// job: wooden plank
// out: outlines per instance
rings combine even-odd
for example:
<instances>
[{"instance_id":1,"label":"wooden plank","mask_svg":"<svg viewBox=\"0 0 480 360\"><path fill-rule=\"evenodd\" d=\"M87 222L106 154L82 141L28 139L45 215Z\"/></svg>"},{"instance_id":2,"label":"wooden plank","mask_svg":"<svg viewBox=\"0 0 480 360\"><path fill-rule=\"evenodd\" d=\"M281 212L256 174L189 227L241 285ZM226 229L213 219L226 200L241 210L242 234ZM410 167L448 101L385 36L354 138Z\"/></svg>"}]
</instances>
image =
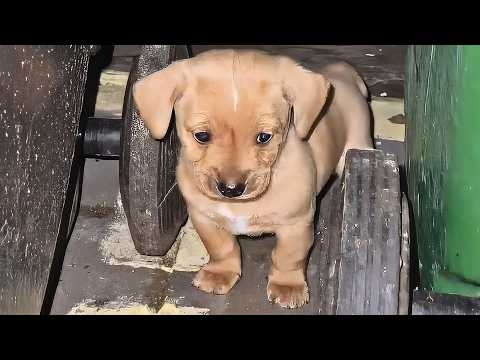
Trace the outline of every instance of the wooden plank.
<instances>
[{"instance_id":1,"label":"wooden plank","mask_svg":"<svg viewBox=\"0 0 480 360\"><path fill-rule=\"evenodd\" d=\"M75 189L77 179L73 175L70 183L71 168L74 158L86 79L89 54L89 46L36 46L0 46L0 123L0 185L0 314L37 314L41 312L56 246L64 246L67 240L72 201L67 201L68 189Z\"/></svg>"},{"instance_id":2,"label":"wooden plank","mask_svg":"<svg viewBox=\"0 0 480 360\"><path fill-rule=\"evenodd\" d=\"M457 295L441 294L431 293L427 291L419 290L415 290L413 294L412 315L480 315L480 299L476 298L465 297Z\"/></svg>"},{"instance_id":3,"label":"wooden plank","mask_svg":"<svg viewBox=\"0 0 480 360\"><path fill-rule=\"evenodd\" d=\"M335 314L337 305L338 281L338 275L341 251L340 253L343 201L340 179L336 179L332 184L325 189L320 197L319 215L318 216L315 229L316 240L319 244L319 249L318 253L313 251L311 260L319 265L318 276L318 281L320 289L318 296L320 301L318 310L319 314L330 315Z\"/></svg>"},{"instance_id":4,"label":"wooden plank","mask_svg":"<svg viewBox=\"0 0 480 360\"><path fill-rule=\"evenodd\" d=\"M341 252L337 314L396 314L398 310L398 302L400 259L400 197L398 165L393 155L385 155L379 150L352 150L347 153L344 180L344 199Z\"/></svg>"}]
</instances>

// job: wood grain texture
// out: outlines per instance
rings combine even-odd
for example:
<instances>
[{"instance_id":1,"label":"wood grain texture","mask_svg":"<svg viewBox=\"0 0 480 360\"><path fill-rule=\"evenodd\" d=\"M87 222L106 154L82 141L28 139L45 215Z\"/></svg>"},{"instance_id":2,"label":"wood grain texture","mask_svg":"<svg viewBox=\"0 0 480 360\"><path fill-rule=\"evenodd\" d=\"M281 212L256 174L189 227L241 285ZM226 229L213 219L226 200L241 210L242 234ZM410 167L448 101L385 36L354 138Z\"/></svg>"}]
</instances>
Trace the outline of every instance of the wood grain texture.
<instances>
[{"instance_id":1,"label":"wood grain texture","mask_svg":"<svg viewBox=\"0 0 480 360\"><path fill-rule=\"evenodd\" d=\"M347 153L344 177L344 199L338 298L337 314L398 314L398 305L400 262L400 197L398 165L394 156L376 150L368 151L352 150Z\"/></svg>"},{"instance_id":2,"label":"wood grain texture","mask_svg":"<svg viewBox=\"0 0 480 360\"><path fill-rule=\"evenodd\" d=\"M342 214L344 203L341 179L336 179L333 183L326 188L321 196L320 201L318 215L316 219L315 236L318 243L318 250L314 249L312 253L312 261L318 264L318 275L314 282L318 282L319 290L318 295L318 313L322 315L331 315L336 314L338 290L338 277L341 252L341 234L343 214Z\"/></svg>"},{"instance_id":3,"label":"wood grain texture","mask_svg":"<svg viewBox=\"0 0 480 360\"><path fill-rule=\"evenodd\" d=\"M56 46L37 45L33 46L0 46L0 153L0 314L38 314L41 310L57 243L66 241L71 209L66 202L67 192L76 145L90 50L88 46ZM78 179L73 179L73 188Z\"/></svg>"},{"instance_id":4,"label":"wood grain texture","mask_svg":"<svg viewBox=\"0 0 480 360\"><path fill-rule=\"evenodd\" d=\"M412 315L480 315L480 299L447 294L433 294L423 290L416 290L413 294Z\"/></svg>"}]
</instances>

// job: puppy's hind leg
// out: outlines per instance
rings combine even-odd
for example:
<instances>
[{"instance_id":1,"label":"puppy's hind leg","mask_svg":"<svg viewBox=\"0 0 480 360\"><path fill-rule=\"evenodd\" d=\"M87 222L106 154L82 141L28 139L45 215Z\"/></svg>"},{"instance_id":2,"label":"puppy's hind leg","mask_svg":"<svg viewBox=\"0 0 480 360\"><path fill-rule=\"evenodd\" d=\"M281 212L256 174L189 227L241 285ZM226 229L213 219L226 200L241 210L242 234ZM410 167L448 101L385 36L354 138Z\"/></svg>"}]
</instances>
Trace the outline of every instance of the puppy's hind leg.
<instances>
[{"instance_id":1,"label":"puppy's hind leg","mask_svg":"<svg viewBox=\"0 0 480 360\"><path fill-rule=\"evenodd\" d=\"M207 219L200 214L189 213L193 225L199 235L209 254L210 260L195 276L192 283L194 286L207 293L222 294L228 293L241 276L241 257L239 244L234 236L223 228L218 228L216 224Z\"/></svg>"},{"instance_id":2,"label":"puppy's hind leg","mask_svg":"<svg viewBox=\"0 0 480 360\"><path fill-rule=\"evenodd\" d=\"M272 253L272 265L268 276L267 295L269 301L279 304L281 307L296 308L301 307L309 301L309 295L308 288L305 277L305 273L308 253L313 243L313 224L309 223L305 224L298 223L294 225L284 226L276 230L277 243Z\"/></svg>"}]
</instances>

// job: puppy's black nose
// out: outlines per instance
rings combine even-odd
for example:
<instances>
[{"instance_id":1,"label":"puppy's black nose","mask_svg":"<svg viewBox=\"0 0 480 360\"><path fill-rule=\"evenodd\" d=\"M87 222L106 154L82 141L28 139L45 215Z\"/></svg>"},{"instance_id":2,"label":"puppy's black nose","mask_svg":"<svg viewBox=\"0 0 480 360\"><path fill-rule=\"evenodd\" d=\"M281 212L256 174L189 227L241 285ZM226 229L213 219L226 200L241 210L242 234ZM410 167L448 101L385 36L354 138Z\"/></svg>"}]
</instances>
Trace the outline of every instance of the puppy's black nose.
<instances>
[{"instance_id":1,"label":"puppy's black nose","mask_svg":"<svg viewBox=\"0 0 480 360\"><path fill-rule=\"evenodd\" d=\"M242 183L238 184L226 184L222 182L219 182L217 186L218 191L224 196L228 198L233 198L241 196L244 193L245 189L245 184Z\"/></svg>"}]
</instances>

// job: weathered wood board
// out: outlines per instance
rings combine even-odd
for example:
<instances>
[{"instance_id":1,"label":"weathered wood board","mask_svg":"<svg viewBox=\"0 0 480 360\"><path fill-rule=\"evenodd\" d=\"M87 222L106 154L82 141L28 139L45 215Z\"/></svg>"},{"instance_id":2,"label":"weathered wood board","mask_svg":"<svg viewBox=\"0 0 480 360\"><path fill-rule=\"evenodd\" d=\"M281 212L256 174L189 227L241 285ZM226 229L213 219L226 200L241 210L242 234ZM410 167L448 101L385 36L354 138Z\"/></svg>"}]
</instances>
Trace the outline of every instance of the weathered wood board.
<instances>
[{"instance_id":1,"label":"weathered wood board","mask_svg":"<svg viewBox=\"0 0 480 360\"><path fill-rule=\"evenodd\" d=\"M90 51L90 46L36 46L0 46L0 154L0 314L38 314L41 310L57 243L66 241L72 202L66 198L76 146ZM76 178L71 181L76 185Z\"/></svg>"}]
</instances>

